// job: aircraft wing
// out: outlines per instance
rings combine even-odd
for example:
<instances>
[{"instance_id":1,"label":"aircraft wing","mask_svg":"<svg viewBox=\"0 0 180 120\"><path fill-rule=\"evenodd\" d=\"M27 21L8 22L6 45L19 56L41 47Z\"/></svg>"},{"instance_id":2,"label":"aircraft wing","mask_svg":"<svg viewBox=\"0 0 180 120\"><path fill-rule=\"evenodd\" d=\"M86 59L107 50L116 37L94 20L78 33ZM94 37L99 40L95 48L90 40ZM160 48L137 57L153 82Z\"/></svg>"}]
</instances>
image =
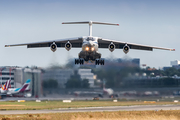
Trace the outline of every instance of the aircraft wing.
<instances>
[{"instance_id":1,"label":"aircraft wing","mask_svg":"<svg viewBox=\"0 0 180 120\"><path fill-rule=\"evenodd\" d=\"M115 45L116 49L123 49L123 47L127 44L130 48L131 49L142 50L153 51L153 49L159 49L164 50L175 51L175 49L165 48L153 46L144 45L132 43L124 42L115 40L105 39L99 38L98 40L99 48L108 48L108 47L111 43L112 41L114 45Z\"/></svg>"},{"instance_id":2,"label":"aircraft wing","mask_svg":"<svg viewBox=\"0 0 180 120\"><path fill-rule=\"evenodd\" d=\"M55 43L57 46L58 47L65 47L65 44L69 41L72 45L72 47L78 48L82 47L83 39L83 37L78 37L76 38L71 38L63 39L53 40L47 41L37 42L29 43L17 44L5 45L5 47L21 46L27 46L27 48L31 48L46 47L50 47L51 45L51 44L55 42Z\"/></svg>"}]
</instances>

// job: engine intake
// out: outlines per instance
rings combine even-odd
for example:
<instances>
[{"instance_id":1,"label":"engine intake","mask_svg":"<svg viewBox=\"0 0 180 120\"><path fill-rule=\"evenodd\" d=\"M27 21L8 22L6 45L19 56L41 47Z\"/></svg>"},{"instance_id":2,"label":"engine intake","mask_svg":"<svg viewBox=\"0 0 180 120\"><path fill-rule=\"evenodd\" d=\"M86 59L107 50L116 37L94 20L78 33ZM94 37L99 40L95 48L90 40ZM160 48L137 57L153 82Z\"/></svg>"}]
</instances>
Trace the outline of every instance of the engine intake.
<instances>
[{"instance_id":1,"label":"engine intake","mask_svg":"<svg viewBox=\"0 0 180 120\"><path fill-rule=\"evenodd\" d=\"M111 41L111 44L109 45L109 49L112 53L115 49L115 46Z\"/></svg>"},{"instance_id":2,"label":"engine intake","mask_svg":"<svg viewBox=\"0 0 180 120\"><path fill-rule=\"evenodd\" d=\"M57 50L57 46L54 42L52 45L51 43L50 49L54 52Z\"/></svg>"},{"instance_id":3,"label":"engine intake","mask_svg":"<svg viewBox=\"0 0 180 120\"><path fill-rule=\"evenodd\" d=\"M68 51L71 49L72 45L69 41L65 44L65 49Z\"/></svg>"},{"instance_id":4,"label":"engine intake","mask_svg":"<svg viewBox=\"0 0 180 120\"><path fill-rule=\"evenodd\" d=\"M128 53L130 48L129 47L127 44L123 47L123 51L126 55Z\"/></svg>"}]
</instances>

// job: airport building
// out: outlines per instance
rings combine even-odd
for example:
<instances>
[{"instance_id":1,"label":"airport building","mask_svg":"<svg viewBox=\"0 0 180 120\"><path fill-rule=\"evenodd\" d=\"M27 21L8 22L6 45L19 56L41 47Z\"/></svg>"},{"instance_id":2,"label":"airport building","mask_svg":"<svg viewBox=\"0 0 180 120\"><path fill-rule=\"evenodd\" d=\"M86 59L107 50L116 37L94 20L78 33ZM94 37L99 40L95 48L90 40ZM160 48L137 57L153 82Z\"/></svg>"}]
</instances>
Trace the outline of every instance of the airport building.
<instances>
[{"instance_id":1,"label":"airport building","mask_svg":"<svg viewBox=\"0 0 180 120\"><path fill-rule=\"evenodd\" d=\"M58 84L58 87L61 88L65 88L65 86L66 88L65 83L67 83L68 79L70 79L71 75L75 74L74 73L74 70L70 69L60 69L56 68L58 69L45 69L44 74L43 72L42 78L43 82L45 80L51 80L49 79L57 80Z\"/></svg>"},{"instance_id":2,"label":"airport building","mask_svg":"<svg viewBox=\"0 0 180 120\"><path fill-rule=\"evenodd\" d=\"M176 61L171 61L172 68L173 67L177 69L180 69L180 61L178 60L174 60Z\"/></svg>"},{"instance_id":3,"label":"airport building","mask_svg":"<svg viewBox=\"0 0 180 120\"><path fill-rule=\"evenodd\" d=\"M11 82L10 87L13 88L15 87L15 83L14 74L15 67L5 66L1 66L0 69L0 87L4 84L5 84L7 80L11 80Z\"/></svg>"},{"instance_id":4,"label":"airport building","mask_svg":"<svg viewBox=\"0 0 180 120\"><path fill-rule=\"evenodd\" d=\"M171 65L173 66L177 66L180 65L180 61L178 60L174 60L176 61L171 61Z\"/></svg>"},{"instance_id":5,"label":"airport building","mask_svg":"<svg viewBox=\"0 0 180 120\"><path fill-rule=\"evenodd\" d=\"M180 69L180 61L179 60L175 60L170 62L171 66L177 69ZM163 70L168 70L166 69L172 68L170 66L168 67L163 67Z\"/></svg>"},{"instance_id":6,"label":"airport building","mask_svg":"<svg viewBox=\"0 0 180 120\"><path fill-rule=\"evenodd\" d=\"M91 72L92 69L78 69L78 73L83 81L83 79L88 79L89 80L89 84L90 86L88 87L93 88L94 86L94 75L95 77L94 73Z\"/></svg>"},{"instance_id":7,"label":"airport building","mask_svg":"<svg viewBox=\"0 0 180 120\"><path fill-rule=\"evenodd\" d=\"M33 68L22 68L17 70L15 75L17 75L16 78L19 83L20 81L22 85L23 84L27 81L26 80L30 79L31 80L30 89L31 90L30 93L32 96L33 97L38 97L42 96L43 92L42 89L43 91L42 86L42 82L41 78L42 74L41 69ZM22 81L21 79L22 77Z\"/></svg>"},{"instance_id":8,"label":"airport building","mask_svg":"<svg viewBox=\"0 0 180 120\"><path fill-rule=\"evenodd\" d=\"M52 79L55 80L57 80L58 84L59 89L60 88L63 88L67 87L65 85L72 75L74 75L75 70L71 69L47 69L45 70L44 71L44 72L42 76L42 80L44 81ZM91 71L91 69L78 69L77 73L80 75L81 80L86 79L88 79L89 83L91 88L94 87L94 76L95 76Z\"/></svg>"}]
</instances>

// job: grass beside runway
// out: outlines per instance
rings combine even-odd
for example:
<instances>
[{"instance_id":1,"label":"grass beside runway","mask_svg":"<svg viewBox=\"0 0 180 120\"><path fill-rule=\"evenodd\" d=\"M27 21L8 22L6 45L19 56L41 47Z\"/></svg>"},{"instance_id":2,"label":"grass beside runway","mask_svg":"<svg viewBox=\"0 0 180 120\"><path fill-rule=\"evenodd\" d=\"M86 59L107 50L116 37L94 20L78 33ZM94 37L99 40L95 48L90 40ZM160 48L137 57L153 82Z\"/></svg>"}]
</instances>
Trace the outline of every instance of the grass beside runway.
<instances>
[{"instance_id":1,"label":"grass beside runway","mask_svg":"<svg viewBox=\"0 0 180 120\"><path fill-rule=\"evenodd\" d=\"M33 110L48 109L65 108L72 108L89 107L94 107L111 106L123 106L140 105L164 105L171 104L180 105L180 103L168 102L161 102L163 101L157 102L153 102L135 101L120 101L116 102L110 101L73 101L70 103L64 103L61 101L43 101L39 102L31 101L22 102L12 101L8 101L4 102L0 102L0 110Z\"/></svg>"},{"instance_id":2,"label":"grass beside runway","mask_svg":"<svg viewBox=\"0 0 180 120\"><path fill-rule=\"evenodd\" d=\"M43 120L179 120L180 118L180 111L178 110L160 110L158 111L126 111L108 112L88 112L70 113L57 113L39 114L31 114L13 115L0 115L0 119L5 120Z\"/></svg>"}]
</instances>

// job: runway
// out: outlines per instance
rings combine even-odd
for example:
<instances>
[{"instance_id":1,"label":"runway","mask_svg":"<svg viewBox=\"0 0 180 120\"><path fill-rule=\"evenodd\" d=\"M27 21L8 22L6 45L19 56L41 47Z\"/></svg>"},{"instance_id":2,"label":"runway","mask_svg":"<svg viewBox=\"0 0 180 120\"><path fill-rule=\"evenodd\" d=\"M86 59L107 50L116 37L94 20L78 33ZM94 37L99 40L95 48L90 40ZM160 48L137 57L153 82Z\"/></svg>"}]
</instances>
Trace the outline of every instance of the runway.
<instances>
[{"instance_id":1,"label":"runway","mask_svg":"<svg viewBox=\"0 0 180 120\"><path fill-rule=\"evenodd\" d=\"M0 113L1 115L6 114L6 115L9 114L32 114L49 113L57 113L74 112L94 112L111 111L137 111L154 110L156 111L161 110L180 110L180 105L139 105L135 106L119 106L103 107L95 107L79 108L63 108L48 110L16 110L0 111Z\"/></svg>"}]
</instances>

